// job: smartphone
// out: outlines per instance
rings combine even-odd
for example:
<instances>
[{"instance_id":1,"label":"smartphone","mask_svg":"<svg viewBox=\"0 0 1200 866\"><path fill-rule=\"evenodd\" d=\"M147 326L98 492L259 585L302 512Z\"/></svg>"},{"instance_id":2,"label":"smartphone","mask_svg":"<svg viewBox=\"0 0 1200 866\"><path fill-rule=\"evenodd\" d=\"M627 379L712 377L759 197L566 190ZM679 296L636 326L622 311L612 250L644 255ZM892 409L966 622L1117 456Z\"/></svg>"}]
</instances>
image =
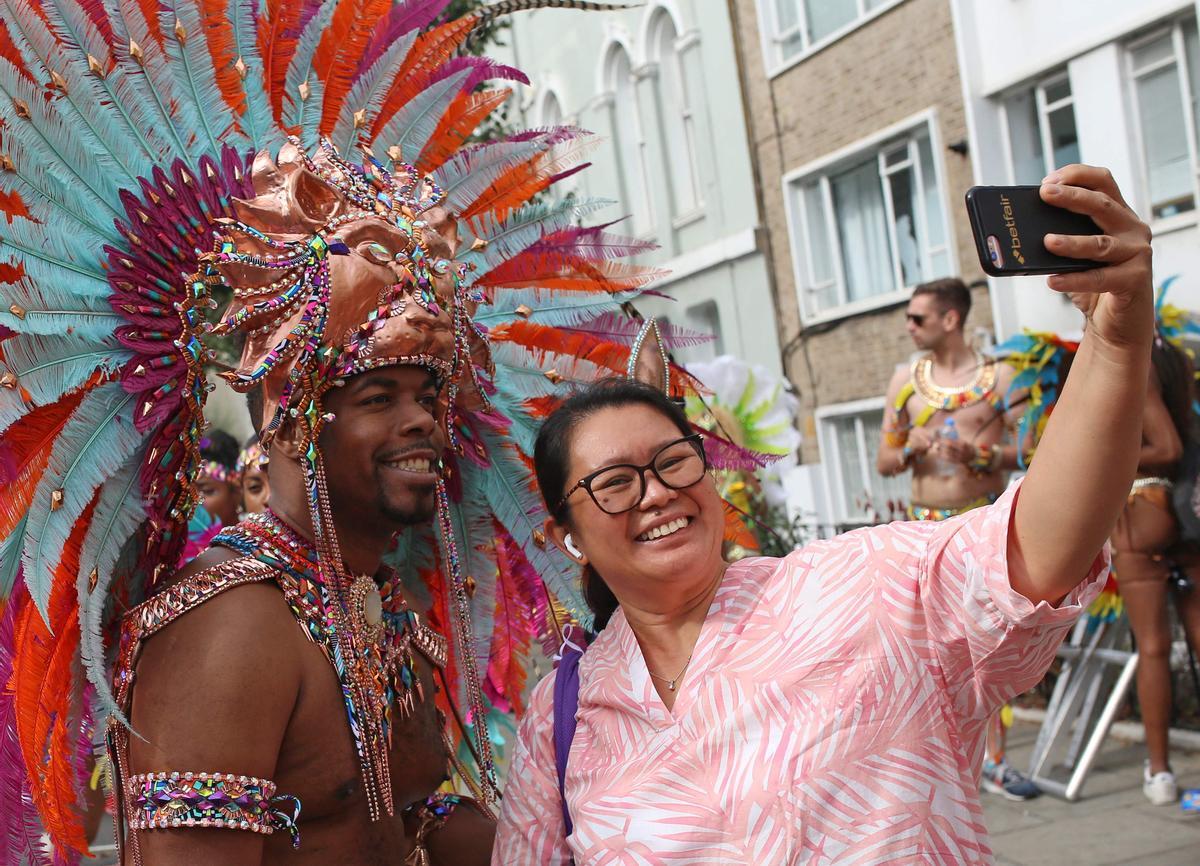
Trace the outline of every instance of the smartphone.
<instances>
[{"instance_id":1,"label":"smartphone","mask_svg":"<svg viewBox=\"0 0 1200 866\"><path fill-rule=\"evenodd\" d=\"M985 272L993 276L1010 276L1064 273L1102 267L1105 263L1059 256L1046 251L1043 241L1046 234L1093 235L1104 233L1090 217L1047 204L1040 198L1038 185L1018 186L975 186L966 192L966 204L980 263Z\"/></svg>"}]
</instances>

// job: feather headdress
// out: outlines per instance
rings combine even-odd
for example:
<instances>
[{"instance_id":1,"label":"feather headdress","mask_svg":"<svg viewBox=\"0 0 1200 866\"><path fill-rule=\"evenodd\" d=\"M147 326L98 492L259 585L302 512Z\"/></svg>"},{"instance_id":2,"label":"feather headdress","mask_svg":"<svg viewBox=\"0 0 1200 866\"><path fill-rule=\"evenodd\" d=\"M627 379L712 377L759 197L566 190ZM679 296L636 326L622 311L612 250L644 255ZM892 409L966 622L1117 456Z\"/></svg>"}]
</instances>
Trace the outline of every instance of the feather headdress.
<instances>
[{"instance_id":1,"label":"feather headdress","mask_svg":"<svg viewBox=\"0 0 1200 866\"><path fill-rule=\"evenodd\" d=\"M422 361L444 373L454 397L444 419L453 442L440 545L415 530L403 549L405 571L443 623L454 609L470 613L453 649L461 695L483 690L500 706L520 707L524 659L540 643L553 612L583 610L569 564L545 544L528 452L536 426L571 383L603 376L629 355L632 332L621 311L656 275L626 262L646 245L578 222L596 209L596 201L553 203L545 191L577 168L589 143L583 131L567 127L521 133L504 142L470 143L471 132L504 98L485 81L522 78L520 72L460 51L476 25L500 11L438 24L446 0L176 0L159 4L84 0L7 0L0 11L0 554L0 793L0 857L38 862L32 808L66 860L82 851L77 754L90 718L118 714L108 685L114 599L133 604L179 560L193 509L212 332L250 334L232 379L238 388L262 387L266 436L284 411L306 416L325 383L373 364ZM341 233L355 219L382 219L400 236L397 289L340 294L349 262L369 267ZM214 294L234 289L233 306L216 318ZM530 0L511 7L608 5Z\"/></svg>"}]
</instances>

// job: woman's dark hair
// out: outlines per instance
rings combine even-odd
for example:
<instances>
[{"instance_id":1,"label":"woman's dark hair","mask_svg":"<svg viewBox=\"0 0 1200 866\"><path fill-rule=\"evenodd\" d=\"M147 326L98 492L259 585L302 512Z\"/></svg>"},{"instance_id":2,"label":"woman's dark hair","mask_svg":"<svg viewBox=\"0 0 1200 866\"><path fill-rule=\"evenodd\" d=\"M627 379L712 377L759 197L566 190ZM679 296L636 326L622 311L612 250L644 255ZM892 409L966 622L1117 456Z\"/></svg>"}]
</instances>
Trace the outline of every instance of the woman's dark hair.
<instances>
[{"instance_id":1,"label":"woman's dark hair","mask_svg":"<svg viewBox=\"0 0 1200 866\"><path fill-rule=\"evenodd\" d=\"M575 430L582 421L600 410L635 405L645 406L659 412L671 421L684 436L692 434L693 430L682 408L658 389L637 381L623 378L613 378L600 381L572 395L545 420L537 436L534 453L534 464L537 480L547 508L553 518L561 523L567 523L568 505L561 500L568 486L575 482L566 475L570 464L570 450ZM591 566L586 565L583 574L583 587L585 599L595 618L595 631L605 626L618 606L617 600L605 582Z\"/></svg>"},{"instance_id":2,"label":"woman's dark hair","mask_svg":"<svg viewBox=\"0 0 1200 866\"><path fill-rule=\"evenodd\" d=\"M1186 353L1160 337L1154 341L1151 357L1153 368L1161 388L1162 398L1185 449L1194 438L1195 430L1193 419L1194 384L1194 371L1190 360Z\"/></svg>"},{"instance_id":3,"label":"woman's dark hair","mask_svg":"<svg viewBox=\"0 0 1200 866\"><path fill-rule=\"evenodd\" d=\"M236 467L240 451L237 440L230 434L222 430L213 429L206 432L200 443L200 451L203 459L213 461L232 471Z\"/></svg>"}]
</instances>

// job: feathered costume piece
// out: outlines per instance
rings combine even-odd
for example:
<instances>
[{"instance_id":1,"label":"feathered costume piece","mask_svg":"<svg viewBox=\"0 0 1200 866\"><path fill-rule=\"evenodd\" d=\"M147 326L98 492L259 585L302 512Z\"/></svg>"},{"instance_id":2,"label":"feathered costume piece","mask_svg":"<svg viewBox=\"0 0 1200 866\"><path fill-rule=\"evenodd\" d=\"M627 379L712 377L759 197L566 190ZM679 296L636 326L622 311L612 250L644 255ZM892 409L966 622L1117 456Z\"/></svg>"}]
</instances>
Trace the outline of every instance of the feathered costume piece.
<instances>
[{"instance_id":1,"label":"feathered costume piece","mask_svg":"<svg viewBox=\"0 0 1200 866\"><path fill-rule=\"evenodd\" d=\"M555 181L577 170L589 136L571 127L527 131L499 143L470 144L470 133L504 98L484 82L525 79L515 70L459 51L481 16L434 25L448 0L60 0L5 0L0 23L0 600L0 864L41 861L39 820L65 861L86 850L79 810L92 718L120 717L109 686L114 621L174 568L192 516L212 330L245 338L242 360L228 376L235 387L261 393L265 442L284 417L296 419L313 443L326 422L320 396L341 378L382 364L417 363L435 370L447 384L441 419L451 445L439 494L439 529L412 529L403 537L396 560L436 625L452 634L452 664L485 775L489 767L488 704L519 709L525 684L525 658L559 612L583 617L574 567L545 544L529 458L537 425L572 384L627 371L637 328L621 311L657 274L626 262L647 245L580 222L600 205L545 196ZM337 540L320 496L325 468L314 443L304 460L323 575L340 570ZM353 236L366 223L385 227L386 243ZM680 370L672 390L682 396L695 382ZM230 291L233 304L218 318L214 296ZM520 2L515 7L606 4Z\"/></svg>"},{"instance_id":2,"label":"feathered costume piece","mask_svg":"<svg viewBox=\"0 0 1200 866\"><path fill-rule=\"evenodd\" d=\"M1020 468L1026 468L1032 455L1023 451L1030 432L1035 448L1058 397L1080 342L1047 332L1028 332L1011 338L994 349L994 353L1015 369L1016 373L1005 398L1006 410L1022 402L1024 406L1018 427L1018 455ZM1193 353L1184 341L1200 338L1200 326L1195 315L1166 301L1169 290L1178 277L1172 275L1163 282L1156 295L1156 339L1164 340L1192 357ZM1117 620L1124 610L1118 584L1119 575L1111 574L1103 590L1088 609L1089 625ZM1200 404L1193 400L1193 410L1200 417Z\"/></svg>"}]
</instances>

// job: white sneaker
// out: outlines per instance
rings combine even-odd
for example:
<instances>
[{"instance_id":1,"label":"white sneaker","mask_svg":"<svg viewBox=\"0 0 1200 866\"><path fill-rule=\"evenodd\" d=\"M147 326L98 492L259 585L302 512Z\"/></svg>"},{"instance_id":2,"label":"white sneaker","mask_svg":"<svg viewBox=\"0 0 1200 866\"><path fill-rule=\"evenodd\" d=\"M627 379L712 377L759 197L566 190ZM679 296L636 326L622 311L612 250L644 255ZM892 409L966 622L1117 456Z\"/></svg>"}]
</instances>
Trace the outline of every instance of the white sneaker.
<instances>
[{"instance_id":1,"label":"white sneaker","mask_svg":"<svg viewBox=\"0 0 1200 866\"><path fill-rule=\"evenodd\" d=\"M1144 775L1143 790L1144 794L1153 805L1160 806L1174 804L1178 799L1178 790L1174 775L1169 771L1164 771L1151 775L1148 760L1144 766Z\"/></svg>"}]
</instances>

